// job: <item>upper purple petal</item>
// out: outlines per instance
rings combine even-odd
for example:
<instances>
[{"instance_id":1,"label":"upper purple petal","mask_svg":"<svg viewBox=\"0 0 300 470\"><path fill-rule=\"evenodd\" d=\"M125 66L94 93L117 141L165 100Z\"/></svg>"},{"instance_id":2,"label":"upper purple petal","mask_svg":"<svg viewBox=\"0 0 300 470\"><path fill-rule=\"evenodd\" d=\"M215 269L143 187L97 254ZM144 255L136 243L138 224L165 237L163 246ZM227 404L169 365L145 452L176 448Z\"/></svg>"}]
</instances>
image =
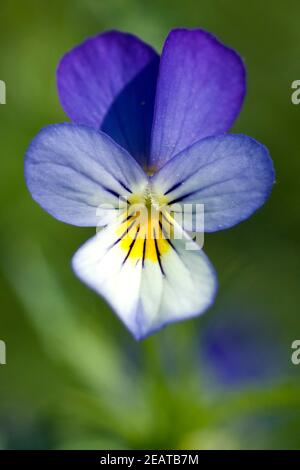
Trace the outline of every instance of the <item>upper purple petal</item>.
<instances>
[{"instance_id":1,"label":"upper purple petal","mask_svg":"<svg viewBox=\"0 0 300 470\"><path fill-rule=\"evenodd\" d=\"M153 114L159 57L153 49L133 35L114 31L110 31L89 39L69 52L62 58L57 71L57 83L61 104L68 115L76 124L83 124L101 130L109 135L120 145L131 153L142 165L146 165L149 152L151 128L153 119Z\"/></svg>"},{"instance_id":2,"label":"upper purple petal","mask_svg":"<svg viewBox=\"0 0 300 470\"><path fill-rule=\"evenodd\" d=\"M236 52L220 43L214 36L200 29L195 30L177 29L170 32L167 38L162 52L157 89L151 148L151 163L153 167L159 168L168 160L193 143L205 137L222 133L228 131L232 125L240 110L245 93L245 70L242 60Z\"/></svg>"}]
</instances>

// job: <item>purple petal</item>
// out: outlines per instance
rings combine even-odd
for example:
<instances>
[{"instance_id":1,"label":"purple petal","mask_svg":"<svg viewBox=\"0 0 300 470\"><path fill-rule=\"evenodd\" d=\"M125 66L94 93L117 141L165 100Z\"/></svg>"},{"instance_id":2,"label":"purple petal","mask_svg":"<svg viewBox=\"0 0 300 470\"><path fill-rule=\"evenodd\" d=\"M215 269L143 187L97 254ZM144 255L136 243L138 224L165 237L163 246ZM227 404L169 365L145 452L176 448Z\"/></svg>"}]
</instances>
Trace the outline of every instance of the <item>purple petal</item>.
<instances>
[{"instance_id":1,"label":"purple petal","mask_svg":"<svg viewBox=\"0 0 300 470\"><path fill-rule=\"evenodd\" d=\"M201 332L201 357L204 366L212 379L216 379L218 386L235 387L252 382L258 382L279 377L282 372L282 355L278 333L274 324L270 330L265 313L236 307L232 312L224 310L212 318Z\"/></svg>"},{"instance_id":2,"label":"purple petal","mask_svg":"<svg viewBox=\"0 0 300 470\"><path fill-rule=\"evenodd\" d=\"M188 205L184 214L184 226L186 230L195 230L196 204L204 204L204 214L205 232L211 232L228 228L247 218L265 202L271 191L274 181L274 171L272 161L266 148L252 138L242 135L227 134L220 136L203 139L182 152L167 163L152 179L153 191L166 194L170 204Z\"/></svg>"},{"instance_id":3,"label":"purple petal","mask_svg":"<svg viewBox=\"0 0 300 470\"><path fill-rule=\"evenodd\" d=\"M68 124L58 124L44 128L32 142L25 156L25 174L27 185L34 199L48 212L56 218L64 222L80 226L91 226L104 225L115 218L119 204L119 196L126 198L133 192L142 191L147 182L145 174L133 158L106 135L87 127Z\"/></svg>"},{"instance_id":4,"label":"purple petal","mask_svg":"<svg viewBox=\"0 0 300 470\"><path fill-rule=\"evenodd\" d=\"M222 133L229 130L240 110L245 93L245 72L242 60L233 50L225 46L210 34L202 30L193 30L177 29L172 31L167 38L162 53L157 90L151 150L151 163L153 167L160 167L168 160L193 143L205 137Z\"/></svg>"},{"instance_id":5,"label":"purple petal","mask_svg":"<svg viewBox=\"0 0 300 470\"><path fill-rule=\"evenodd\" d=\"M83 124L101 130L109 135L120 145L127 150L143 165L147 163L146 159L149 154L150 138L152 122L159 57L151 47L132 35L119 32L110 31L89 39L66 54L62 59L58 67L57 76L58 90L62 106L67 114L76 124Z\"/></svg>"}]
</instances>

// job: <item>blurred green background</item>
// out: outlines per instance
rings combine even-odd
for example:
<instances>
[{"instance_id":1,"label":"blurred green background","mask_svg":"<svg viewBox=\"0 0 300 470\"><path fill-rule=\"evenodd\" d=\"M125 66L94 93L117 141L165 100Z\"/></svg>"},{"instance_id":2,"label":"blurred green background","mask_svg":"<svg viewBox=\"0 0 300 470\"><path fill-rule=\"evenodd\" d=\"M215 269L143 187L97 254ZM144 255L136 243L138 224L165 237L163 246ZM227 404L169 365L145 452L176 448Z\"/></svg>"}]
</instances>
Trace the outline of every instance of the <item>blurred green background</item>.
<instances>
[{"instance_id":1,"label":"blurred green background","mask_svg":"<svg viewBox=\"0 0 300 470\"><path fill-rule=\"evenodd\" d=\"M254 449L300 449L299 423L300 415L300 368L291 363L291 342L300 337L300 249L299 245L300 107L291 104L291 82L300 78L300 1L178 0L166 1L112 0L108 2L92 0L2 0L1 6L0 51L0 77L7 85L7 104L0 106L1 179L0 190L0 285L1 293L0 338L7 344L7 365L0 365L0 449ZM203 317L171 326L141 343L136 343L102 300L78 281L71 271L70 260L76 249L94 232L57 222L34 203L25 186L23 175L23 155L31 139L45 125L66 120L56 94L55 71L60 56L87 37L111 28L133 32L160 50L168 30L178 26L206 28L244 56L248 72L248 96L234 131L251 135L268 146L275 163L277 182L269 202L249 220L230 230L209 235L205 241L206 251L218 271L219 292L214 306Z\"/></svg>"}]
</instances>

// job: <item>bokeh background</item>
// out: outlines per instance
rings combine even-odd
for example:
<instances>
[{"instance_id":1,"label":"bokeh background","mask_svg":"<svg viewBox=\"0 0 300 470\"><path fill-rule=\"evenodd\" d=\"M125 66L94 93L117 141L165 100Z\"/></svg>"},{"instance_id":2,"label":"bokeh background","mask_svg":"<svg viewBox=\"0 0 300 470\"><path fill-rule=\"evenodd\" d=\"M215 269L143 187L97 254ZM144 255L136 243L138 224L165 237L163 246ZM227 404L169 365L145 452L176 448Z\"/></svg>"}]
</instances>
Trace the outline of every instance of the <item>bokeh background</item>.
<instances>
[{"instance_id":1,"label":"bokeh background","mask_svg":"<svg viewBox=\"0 0 300 470\"><path fill-rule=\"evenodd\" d=\"M295 449L300 448L300 368L291 363L291 342L300 337L300 221L299 217L300 171L300 107L291 103L291 82L300 78L300 5L299 1L179 0L166 1L112 0L108 2L98 0L1 0L0 77L7 85L7 105L0 105L0 286L1 292L0 337L7 344L7 365L0 365L0 449ZM23 155L30 141L42 126L66 120L56 94L55 71L59 59L66 51L87 37L111 28L135 33L160 50L168 30L178 26L206 28L244 56L248 72L248 96L233 131L251 135L268 146L275 163L277 182L269 202L249 220L232 229L206 236L205 247L219 274L219 291L215 304L203 317L171 326L141 343L134 341L103 300L79 282L70 269L71 255L94 231L68 226L53 219L33 202L25 186L23 174Z\"/></svg>"}]
</instances>

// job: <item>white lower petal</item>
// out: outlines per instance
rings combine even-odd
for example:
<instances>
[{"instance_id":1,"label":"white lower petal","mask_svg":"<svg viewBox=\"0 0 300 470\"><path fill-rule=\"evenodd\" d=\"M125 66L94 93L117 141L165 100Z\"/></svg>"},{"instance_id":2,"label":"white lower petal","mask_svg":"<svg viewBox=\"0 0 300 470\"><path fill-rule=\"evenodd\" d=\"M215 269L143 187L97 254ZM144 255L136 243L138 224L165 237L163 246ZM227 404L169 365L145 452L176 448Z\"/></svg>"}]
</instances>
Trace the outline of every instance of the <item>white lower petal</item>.
<instances>
[{"instance_id":1,"label":"white lower petal","mask_svg":"<svg viewBox=\"0 0 300 470\"><path fill-rule=\"evenodd\" d=\"M165 241L169 248L160 256L160 262L148 256L143 261L142 256L135 255L126 257L127 253L121 245L116 234L116 225L110 225L91 239L78 250L73 259L73 267L79 278L106 299L136 339L140 339L145 337L169 323L189 318L200 314L208 308L213 300L216 288L216 283L214 271L205 254L200 250L186 250L186 239ZM189 244L193 242L188 238Z\"/></svg>"}]
</instances>

